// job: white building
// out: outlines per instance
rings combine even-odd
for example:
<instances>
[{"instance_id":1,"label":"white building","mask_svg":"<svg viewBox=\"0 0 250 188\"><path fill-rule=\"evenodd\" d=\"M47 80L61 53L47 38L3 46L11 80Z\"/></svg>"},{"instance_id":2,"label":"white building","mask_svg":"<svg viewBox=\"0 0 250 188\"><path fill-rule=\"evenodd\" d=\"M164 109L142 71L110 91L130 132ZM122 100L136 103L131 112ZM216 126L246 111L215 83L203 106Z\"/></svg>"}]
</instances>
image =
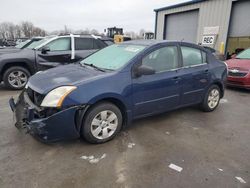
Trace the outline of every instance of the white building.
<instances>
[{"instance_id":1,"label":"white building","mask_svg":"<svg viewBox=\"0 0 250 188\"><path fill-rule=\"evenodd\" d=\"M177 40L181 40L209 46L219 50L220 49L225 52L230 52L230 54L238 48L250 48L250 0L193 0L188 2L183 3L154 10L156 14L155 27L156 39Z\"/></svg>"}]
</instances>

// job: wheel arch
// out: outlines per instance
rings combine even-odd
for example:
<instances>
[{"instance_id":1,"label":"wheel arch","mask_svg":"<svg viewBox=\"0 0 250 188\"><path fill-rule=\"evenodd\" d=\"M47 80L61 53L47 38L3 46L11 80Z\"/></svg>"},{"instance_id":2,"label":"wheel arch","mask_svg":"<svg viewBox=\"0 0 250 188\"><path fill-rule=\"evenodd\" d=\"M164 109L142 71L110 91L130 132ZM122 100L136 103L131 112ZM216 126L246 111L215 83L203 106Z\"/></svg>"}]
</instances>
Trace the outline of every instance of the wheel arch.
<instances>
[{"instance_id":1,"label":"wheel arch","mask_svg":"<svg viewBox=\"0 0 250 188\"><path fill-rule=\"evenodd\" d=\"M108 102L113 104L118 107L122 114L123 120L122 127L125 127L128 123L128 121L129 117L127 113L127 109L125 104L122 100L117 97L115 97L111 96L113 97L108 97L98 98L98 101L97 99L93 99L88 105L85 105L85 107L79 110L76 114L76 126L79 131L81 130L82 126L82 122L83 122L85 117L88 112L89 111L95 106L101 103Z\"/></svg>"},{"instance_id":2,"label":"wheel arch","mask_svg":"<svg viewBox=\"0 0 250 188\"><path fill-rule=\"evenodd\" d=\"M26 62L20 61L22 62L11 62L5 63L2 67L0 74L0 78L1 76L0 80L4 79L3 78L3 76L6 70L10 69L9 68L17 66L22 67L28 70L30 74L32 74L32 70L31 69Z\"/></svg>"},{"instance_id":3,"label":"wheel arch","mask_svg":"<svg viewBox=\"0 0 250 188\"><path fill-rule=\"evenodd\" d=\"M114 97L106 97L95 101L91 106L90 104L90 109L93 105L94 106L101 103L108 102L113 104L118 107L122 114L123 118L123 126L127 124L128 117L127 113L127 109L126 106L123 101L118 98Z\"/></svg>"},{"instance_id":4,"label":"wheel arch","mask_svg":"<svg viewBox=\"0 0 250 188\"><path fill-rule=\"evenodd\" d=\"M224 86L220 81L216 81L212 83L212 85L216 85L220 88L221 94L221 96L219 97L223 98L224 96Z\"/></svg>"}]
</instances>

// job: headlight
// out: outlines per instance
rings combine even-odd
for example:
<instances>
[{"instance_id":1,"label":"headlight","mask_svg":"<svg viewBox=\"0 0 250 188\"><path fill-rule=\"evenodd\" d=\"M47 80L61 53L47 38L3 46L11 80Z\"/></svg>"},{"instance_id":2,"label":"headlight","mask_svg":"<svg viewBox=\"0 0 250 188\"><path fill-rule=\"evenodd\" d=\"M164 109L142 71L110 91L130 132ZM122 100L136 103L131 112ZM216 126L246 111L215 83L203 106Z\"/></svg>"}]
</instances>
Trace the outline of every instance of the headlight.
<instances>
[{"instance_id":1,"label":"headlight","mask_svg":"<svg viewBox=\"0 0 250 188\"><path fill-rule=\"evenodd\" d=\"M227 63L224 61L222 62L226 65L227 73L228 75L229 69Z\"/></svg>"},{"instance_id":2,"label":"headlight","mask_svg":"<svg viewBox=\"0 0 250 188\"><path fill-rule=\"evenodd\" d=\"M78 87L72 86L61 86L63 87L59 87L51 91L46 95L41 104L41 106L46 107L61 107L62 104L67 95L71 93L71 92L77 88Z\"/></svg>"}]
</instances>

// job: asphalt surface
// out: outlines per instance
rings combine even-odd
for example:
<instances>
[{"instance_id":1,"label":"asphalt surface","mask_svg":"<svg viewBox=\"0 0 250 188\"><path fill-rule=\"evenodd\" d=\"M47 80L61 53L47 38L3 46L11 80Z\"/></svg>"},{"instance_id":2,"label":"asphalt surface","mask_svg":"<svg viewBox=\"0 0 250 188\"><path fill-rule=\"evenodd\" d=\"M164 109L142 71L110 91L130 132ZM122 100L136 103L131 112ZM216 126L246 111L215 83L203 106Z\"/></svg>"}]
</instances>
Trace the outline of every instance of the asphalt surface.
<instances>
[{"instance_id":1,"label":"asphalt surface","mask_svg":"<svg viewBox=\"0 0 250 188\"><path fill-rule=\"evenodd\" d=\"M106 188L126 187L130 188L147 187L195 188L206 187L221 188L250 187L250 92L245 90L227 89L224 99L216 111L211 113L200 112L196 107L187 108L134 122L131 126L120 133L113 141L100 145L91 145L81 140L77 140L46 145L37 141L29 135L20 132L12 125L12 115L7 102L10 96L16 96L18 92L14 91L9 91L0 86L0 187L17 188L45 188L91 187ZM181 173L168 167L172 163L182 168ZM95 158L91 160L87 156L91 156ZM243 178L238 180L236 177Z\"/></svg>"}]
</instances>

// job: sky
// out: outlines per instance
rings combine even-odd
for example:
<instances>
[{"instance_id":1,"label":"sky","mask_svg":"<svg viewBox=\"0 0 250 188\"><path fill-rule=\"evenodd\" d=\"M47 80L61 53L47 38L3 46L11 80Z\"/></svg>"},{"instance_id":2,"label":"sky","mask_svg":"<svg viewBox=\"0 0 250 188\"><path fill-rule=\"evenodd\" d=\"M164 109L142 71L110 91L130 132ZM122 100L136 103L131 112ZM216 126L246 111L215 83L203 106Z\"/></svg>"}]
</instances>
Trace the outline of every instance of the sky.
<instances>
[{"instance_id":1,"label":"sky","mask_svg":"<svg viewBox=\"0 0 250 188\"><path fill-rule=\"evenodd\" d=\"M17 24L23 21L30 21L36 26L50 32L56 30L63 30L65 25L69 28L74 30L85 29L96 29L100 32L103 32L105 28L116 26L124 28L124 31L133 31L137 32L141 29L145 29L148 31L154 31L155 14L153 10L159 8L187 1L189 0L111 0L39 0L1 0L0 13L0 22L8 21Z\"/></svg>"}]
</instances>

